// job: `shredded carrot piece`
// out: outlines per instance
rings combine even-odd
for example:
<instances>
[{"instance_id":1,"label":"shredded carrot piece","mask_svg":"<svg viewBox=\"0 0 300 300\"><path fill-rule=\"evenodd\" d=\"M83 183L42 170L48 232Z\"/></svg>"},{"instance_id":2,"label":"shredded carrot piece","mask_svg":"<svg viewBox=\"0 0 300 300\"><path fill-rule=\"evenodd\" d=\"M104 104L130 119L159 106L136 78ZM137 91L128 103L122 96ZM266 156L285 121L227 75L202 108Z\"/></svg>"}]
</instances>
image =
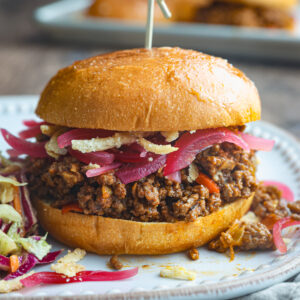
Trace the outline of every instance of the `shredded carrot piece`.
<instances>
[{"instance_id":1,"label":"shredded carrot piece","mask_svg":"<svg viewBox=\"0 0 300 300\"><path fill-rule=\"evenodd\" d=\"M17 270L19 267L19 260L17 255L11 255L10 258L10 268L12 273L17 271Z\"/></svg>"},{"instance_id":2,"label":"shredded carrot piece","mask_svg":"<svg viewBox=\"0 0 300 300\"><path fill-rule=\"evenodd\" d=\"M79 207L78 203L73 203L63 206L62 210L62 214L63 214L67 213L71 211L75 212L73 211L78 212L83 212L83 209Z\"/></svg>"},{"instance_id":3,"label":"shredded carrot piece","mask_svg":"<svg viewBox=\"0 0 300 300\"><path fill-rule=\"evenodd\" d=\"M220 193L220 190L216 183L206 175L205 174L200 172L196 180L196 182L203 185L208 188L209 192L212 193Z\"/></svg>"},{"instance_id":4,"label":"shredded carrot piece","mask_svg":"<svg viewBox=\"0 0 300 300\"><path fill-rule=\"evenodd\" d=\"M15 190L14 193L13 206L16 211L22 216L22 209L20 195L19 187L15 186L14 189Z\"/></svg>"},{"instance_id":5,"label":"shredded carrot piece","mask_svg":"<svg viewBox=\"0 0 300 300\"><path fill-rule=\"evenodd\" d=\"M273 213L267 216L263 219L262 218L261 223L265 225L269 230L272 230L275 223L281 219L281 217Z\"/></svg>"}]
</instances>

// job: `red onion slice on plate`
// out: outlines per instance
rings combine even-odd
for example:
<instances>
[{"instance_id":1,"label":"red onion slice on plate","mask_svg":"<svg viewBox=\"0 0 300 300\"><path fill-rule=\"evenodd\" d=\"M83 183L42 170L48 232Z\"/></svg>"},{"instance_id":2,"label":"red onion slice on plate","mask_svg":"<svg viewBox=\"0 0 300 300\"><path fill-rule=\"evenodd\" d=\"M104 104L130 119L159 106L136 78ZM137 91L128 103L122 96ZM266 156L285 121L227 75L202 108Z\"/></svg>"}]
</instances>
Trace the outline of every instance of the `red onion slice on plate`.
<instances>
[{"instance_id":1,"label":"red onion slice on plate","mask_svg":"<svg viewBox=\"0 0 300 300\"><path fill-rule=\"evenodd\" d=\"M283 229L291 226L300 225L300 221L295 221L290 217L285 217L287 218L283 218L276 222L273 227L273 240L276 247L281 253L285 253L287 252L287 248L281 235L281 232Z\"/></svg>"},{"instance_id":2,"label":"red onion slice on plate","mask_svg":"<svg viewBox=\"0 0 300 300\"><path fill-rule=\"evenodd\" d=\"M60 274L53 272L43 272L35 273L30 276L26 278L21 280L21 283L26 287L31 287L36 286L42 284L65 284L77 282L96 281L113 281L126 279L130 278L134 276L138 273L138 267L132 269L112 272L102 271L83 271L76 274L76 276L70 277Z\"/></svg>"}]
</instances>

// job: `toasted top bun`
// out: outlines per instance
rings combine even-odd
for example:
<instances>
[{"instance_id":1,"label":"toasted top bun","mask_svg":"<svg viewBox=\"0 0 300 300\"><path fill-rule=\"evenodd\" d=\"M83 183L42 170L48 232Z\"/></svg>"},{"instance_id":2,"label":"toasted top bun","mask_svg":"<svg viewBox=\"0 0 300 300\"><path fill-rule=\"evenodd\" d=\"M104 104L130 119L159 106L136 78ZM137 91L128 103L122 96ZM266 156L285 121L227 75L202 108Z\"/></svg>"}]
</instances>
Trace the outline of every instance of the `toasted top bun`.
<instances>
[{"instance_id":1,"label":"toasted top bun","mask_svg":"<svg viewBox=\"0 0 300 300\"><path fill-rule=\"evenodd\" d=\"M218 1L223 2L238 3L242 4L259 6L264 7L275 8L287 10L292 8L297 4L297 0L220 0Z\"/></svg>"},{"instance_id":2,"label":"toasted top bun","mask_svg":"<svg viewBox=\"0 0 300 300\"><path fill-rule=\"evenodd\" d=\"M101 217L102 216L87 215L70 212L63 214L61 210L50 206L50 205L40 200L34 201L39 221L43 228L59 241L71 247L77 247L99 254L136 254L140 255L144 254L151 255L165 254L182 251L195 247L199 247L207 243L229 227L236 219L239 219L247 212L251 205L253 196L238 200L207 216L198 218L195 222L186 222L182 221L173 223L157 222L138 222L126 220Z\"/></svg>"},{"instance_id":3,"label":"toasted top bun","mask_svg":"<svg viewBox=\"0 0 300 300\"><path fill-rule=\"evenodd\" d=\"M259 119L261 110L259 95L255 86L242 72L231 65L224 59L218 58L195 51L176 48L153 48L152 50L140 49L124 50L106 54L79 61L59 71L50 81L42 93L36 112L38 116L50 123L69 127L105 129L123 131L178 131L241 125Z\"/></svg>"}]
</instances>

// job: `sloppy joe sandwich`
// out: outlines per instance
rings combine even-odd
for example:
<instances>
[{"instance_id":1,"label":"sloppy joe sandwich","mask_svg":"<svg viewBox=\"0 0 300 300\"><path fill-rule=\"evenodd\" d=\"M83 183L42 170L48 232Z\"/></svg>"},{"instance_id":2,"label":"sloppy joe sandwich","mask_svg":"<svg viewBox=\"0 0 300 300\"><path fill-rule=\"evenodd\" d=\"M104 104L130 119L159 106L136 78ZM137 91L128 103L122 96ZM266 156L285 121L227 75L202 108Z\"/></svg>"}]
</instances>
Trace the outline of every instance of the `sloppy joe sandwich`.
<instances>
[{"instance_id":1,"label":"sloppy joe sandwich","mask_svg":"<svg viewBox=\"0 0 300 300\"><path fill-rule=\"evenodd\" d=\"M77 62L59 71L50 81L42 93L36 111L42 122L24 122L28 128L19 135L24 139L15 137L5 130L1 132L12 149L8 151L12 156L27 155L25 166L30 191L40 224L55 238L65 244L100 254L161 254L181 251L206 244L248 211L257 185L255 176L256 166L255 150L271 150L273 143L244 133L245 125L260 118L261 110L259 95L253 82L225 60L195 51L167 47L163 48L123 50L93 57ZM37 138L35 143L24 140L32 137Z\"/></svg>"},{"instance_id":2,"label":"sloppy joe sandwich","mask_svg":"<svg viewBox=\"0 0 300 300\"><path fill-rule=\"evenodd\" d=\"M293 29L294 25L294 18L292 14L292 11L297 3L297 0L215 0L205 7L200 7L196 15L195 20L202 23L219 24L253 27L259 27L283 29Z\"/></svg>"}]
</instances>

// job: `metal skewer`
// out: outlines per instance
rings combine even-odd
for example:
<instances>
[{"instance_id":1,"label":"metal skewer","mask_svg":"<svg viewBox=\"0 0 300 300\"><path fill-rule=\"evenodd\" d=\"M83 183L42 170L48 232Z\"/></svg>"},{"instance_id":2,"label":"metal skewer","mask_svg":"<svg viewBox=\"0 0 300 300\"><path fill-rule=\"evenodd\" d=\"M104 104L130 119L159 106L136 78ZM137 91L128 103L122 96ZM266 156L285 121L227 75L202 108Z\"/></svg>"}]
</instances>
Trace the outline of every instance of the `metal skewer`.
<instances>
[{"instance_id":1,"label":"metal skewer","mask_svg":"<svg viewBox=\"0 0 300 300\"><path fill-rule=\"evenodd\" d=\"M148 7L147 22L146 29L145 44L145 48L147 49L151 49L152 47L153 33L154 13L154 2L155 0L148 0ZM165 18L169 18L172 16L171 13L164 0L156 0L163 14Z\"/></svg>"}]
</instances>

